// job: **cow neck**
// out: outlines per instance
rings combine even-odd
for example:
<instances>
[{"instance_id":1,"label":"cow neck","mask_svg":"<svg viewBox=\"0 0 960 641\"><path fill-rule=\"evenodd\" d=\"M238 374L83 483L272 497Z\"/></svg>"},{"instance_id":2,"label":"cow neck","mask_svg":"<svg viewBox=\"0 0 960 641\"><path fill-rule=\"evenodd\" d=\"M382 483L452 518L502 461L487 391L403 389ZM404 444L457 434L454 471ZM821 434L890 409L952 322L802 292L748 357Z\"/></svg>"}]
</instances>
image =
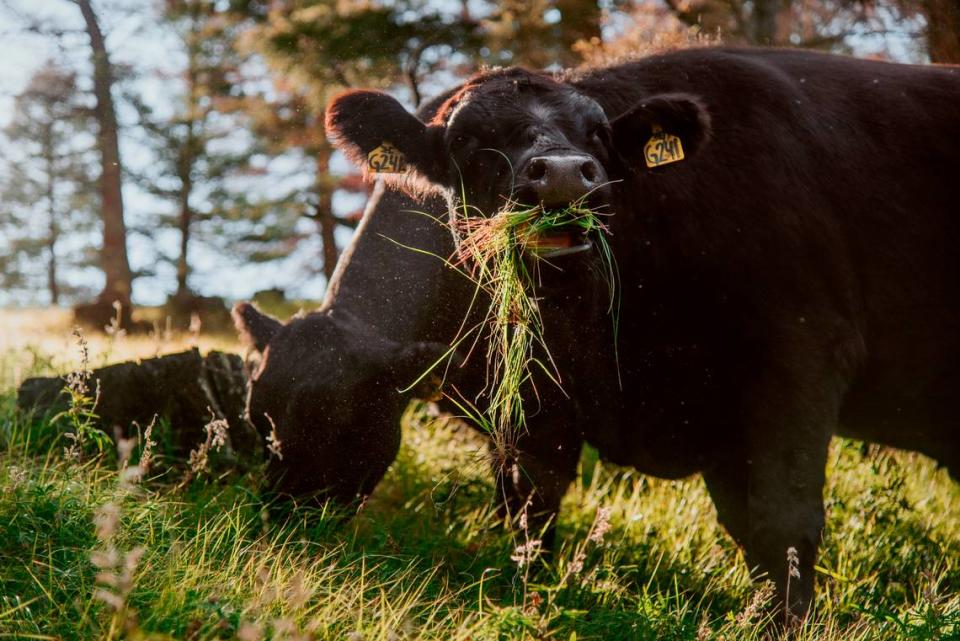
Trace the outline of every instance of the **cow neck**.
<instances>
[{"instance_id":1,"label":"cow neck","mask_svg":"<svg viewBox=\"0 0 960 641\"><path fill-rule=\"evenodd\" d=\"M457 309L453 302L467 300L460 291L468 282L444 266L444 260L453 254L453 242L447 223L447 204L439 197L428 197L419 202L378 182L352 240L339 260L321 310L333 313L345 312L375 328L382 336L400 342L415 340L434 340L444 342L451 340L463 318L464 310Z\"/></svg>"}]
</instances>

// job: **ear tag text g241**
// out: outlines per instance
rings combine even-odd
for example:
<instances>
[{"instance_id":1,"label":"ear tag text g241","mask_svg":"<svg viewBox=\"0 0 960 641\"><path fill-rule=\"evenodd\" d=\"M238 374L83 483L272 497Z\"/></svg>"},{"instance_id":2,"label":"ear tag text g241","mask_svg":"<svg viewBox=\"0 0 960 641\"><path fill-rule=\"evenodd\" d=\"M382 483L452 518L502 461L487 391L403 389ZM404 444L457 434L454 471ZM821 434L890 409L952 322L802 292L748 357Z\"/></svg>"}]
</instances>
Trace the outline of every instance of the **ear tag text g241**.
<instances>
[{"instance_id":1,"label":"ear tag text g241","mask_svg":"<svg viewBox=\"0 0 960 641\"><path fill-rule=\"evenodd\" d=\"M373 172L380 173L402 173L406 168L405 155L389 142L385 141L382 144L368 153L367 158L368 169Z\"/></svg>"},{"instance_id":2,"label":"ear tag text g241","mask_svg":"<svg viewBox=\"0 0 960 641\"><path fill-rule=\"evenodd\" d=\"M659 126L654 125L651 137L644 146L644 157L648 168L653 168L683 160L685 156L680 138L675 135L664 132Z\"/></svg>"}]
</instances>

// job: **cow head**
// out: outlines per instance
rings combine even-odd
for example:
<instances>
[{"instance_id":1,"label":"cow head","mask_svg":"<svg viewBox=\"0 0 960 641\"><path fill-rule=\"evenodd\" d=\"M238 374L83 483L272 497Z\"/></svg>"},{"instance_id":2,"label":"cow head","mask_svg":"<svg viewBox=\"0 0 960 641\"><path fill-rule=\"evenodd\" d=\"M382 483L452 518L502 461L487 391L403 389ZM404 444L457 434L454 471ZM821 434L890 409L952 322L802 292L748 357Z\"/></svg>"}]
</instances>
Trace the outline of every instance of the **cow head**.
<instances>
[{"instance_id":1,"label":"cow head","mask_svg":"<svg viewBox=\"0 0 960 641\"><path fill-rule=\"evenodd\" d=\"M251 421L263 437L274 431L279 447L268 468L269 482L279 494L322 500L332 499L344 505L370 493L394 460L400 446L400 418L413 392L403 391L439 360L448 349L444 344L426 343L399 344L383 337L354 317L335 312L317 312L283 323L265 315L248 303L240 303L232 310L236 326L250 347L261 353L260 364L251 378L247 409Z\"/></svg>"},{"instance_id":2,"label":"cow head","mask_svg":"<svg viewBox=\"0 0 960 641\"><path fill-rule=\"evenodd\" d=\"M598 102L572 84L541 73L515 68L476 75L448 98L428 123L418 120L389 95L372 91L350 91L333 100L327 112L326 128L334 143L361 167L409 190L437 188L488 214L499 209L508 201L557 209L584 198L593 206L610 205L615 183L651 165L646 143L662 131L681 140L689 156L708 136L709 116L697 98L684 94L652 95L611 119Z\"/></svg>"}]
</instances>

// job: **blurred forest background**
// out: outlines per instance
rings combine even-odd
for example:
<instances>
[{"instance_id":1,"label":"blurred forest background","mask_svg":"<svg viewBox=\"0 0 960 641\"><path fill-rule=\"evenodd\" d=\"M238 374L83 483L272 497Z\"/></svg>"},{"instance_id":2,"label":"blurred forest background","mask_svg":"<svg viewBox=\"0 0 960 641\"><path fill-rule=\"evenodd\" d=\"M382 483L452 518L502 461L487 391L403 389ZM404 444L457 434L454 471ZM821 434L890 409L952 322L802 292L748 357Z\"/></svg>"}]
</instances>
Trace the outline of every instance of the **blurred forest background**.
<instances>
[{"instance_id":1,"label":"blurred forest background","mask_svg":"<svg viewBox=\"0 0 960 641\"><path fill-rule=\"evenodd\" d=\"M0 305L80 305L99 323L111 317L112 303L156 305L187 312L228 299L251 297L259 290L301 298L318 298L362 211L368 188L328 144L322 127L324 106L332 95L348 87L377 87L391 92L412 107L484 66L519 64L541 68L597 64L668 48L715 43L804 47L907 62L960 62L960 0L19 0L0 0Z\"/></svg>"}]
</instances>

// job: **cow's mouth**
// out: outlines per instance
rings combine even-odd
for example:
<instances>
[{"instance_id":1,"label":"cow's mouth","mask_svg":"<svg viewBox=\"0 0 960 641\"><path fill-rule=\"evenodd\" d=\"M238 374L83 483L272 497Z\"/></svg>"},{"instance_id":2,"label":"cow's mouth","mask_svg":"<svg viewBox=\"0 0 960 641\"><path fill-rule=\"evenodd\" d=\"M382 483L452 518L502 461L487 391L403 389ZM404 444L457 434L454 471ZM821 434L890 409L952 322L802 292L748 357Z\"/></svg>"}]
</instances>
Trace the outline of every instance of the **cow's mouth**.
<instances>
[{"instance_id":1,"label":"cow's mouth","mask_svg":"<svg viewBox=\"0 0 960 641\"><path fill-rule=\"evenodd\" d=\"M580 230L558 230L540 234L528 242L527 248L540 258L555 258L588 251L592 248L593 244L587 236Z\"/></svg>"}]
</instances>

